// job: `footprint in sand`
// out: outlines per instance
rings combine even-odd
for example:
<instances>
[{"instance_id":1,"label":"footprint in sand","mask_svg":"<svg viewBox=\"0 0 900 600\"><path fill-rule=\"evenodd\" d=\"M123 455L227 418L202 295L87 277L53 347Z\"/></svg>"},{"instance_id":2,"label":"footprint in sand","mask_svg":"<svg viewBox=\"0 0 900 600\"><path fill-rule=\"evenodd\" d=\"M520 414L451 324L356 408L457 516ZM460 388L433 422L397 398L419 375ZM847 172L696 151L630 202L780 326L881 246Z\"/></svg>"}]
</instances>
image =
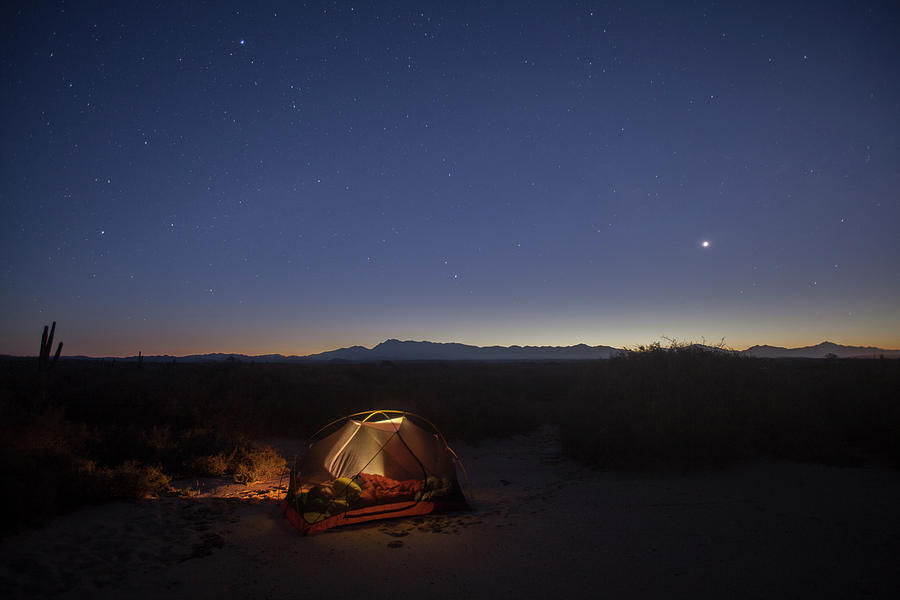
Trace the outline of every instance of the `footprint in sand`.
<instances>
[{"instance_id":1,"label":"footprint in sand","mask_svg":"<svg viewBox=\"0 0 900 600\"><path fill-rule=\"evenodd\" d=\"M409 531L399 531L395 532L389 531L387 531L383 533L385 533L390 536L395 537L403 537L409 535Z\"/></svg>"},{"instance_id":2,"label":"footprint in sand","mask_svg":"<svg viewBox=\"0 0 900 600\"><path fill-rule=\"evenodd\" d=\"M383 524L378 530L380 532L393 537L403 537L408 535L414 528L414 526L408 522L393 522Z\"/></svg>"}]
</instances>

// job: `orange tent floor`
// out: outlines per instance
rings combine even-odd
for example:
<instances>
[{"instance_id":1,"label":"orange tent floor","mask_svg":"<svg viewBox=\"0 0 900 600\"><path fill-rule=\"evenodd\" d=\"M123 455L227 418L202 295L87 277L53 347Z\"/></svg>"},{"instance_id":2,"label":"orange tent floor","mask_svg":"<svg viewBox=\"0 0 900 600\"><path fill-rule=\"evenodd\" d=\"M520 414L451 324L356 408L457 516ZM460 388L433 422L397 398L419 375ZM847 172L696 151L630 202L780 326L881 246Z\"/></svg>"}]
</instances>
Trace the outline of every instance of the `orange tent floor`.
<instances>
[{"instance_id":1,"label":"orange tent floor","mask_svg":"<svg viewBox=\"0 0 900 600\"><path fill-rule=\"evenodd\" d=\"M447 501L437 502L427 501L390 503L351 510L331 516L315 523L309 523L293 508L288 505L287 500L282 500L281 508L290 522L304 535L316 534L332 528L356 524L376 520L425 515L438 512L469 509L471 507L464 501Z\"/></svg>"}]
</instances>

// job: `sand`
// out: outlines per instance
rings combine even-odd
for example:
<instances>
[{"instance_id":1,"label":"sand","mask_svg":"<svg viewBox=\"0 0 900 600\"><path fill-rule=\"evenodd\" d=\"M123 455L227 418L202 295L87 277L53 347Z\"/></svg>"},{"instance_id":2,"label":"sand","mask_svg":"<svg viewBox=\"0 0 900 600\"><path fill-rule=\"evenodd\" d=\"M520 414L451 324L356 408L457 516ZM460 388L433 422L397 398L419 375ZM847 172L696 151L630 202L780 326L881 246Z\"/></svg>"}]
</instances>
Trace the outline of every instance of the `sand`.
<instances>
[{"instance_id":1,"label":"sand","mask_svg":"<svg viewBox=\"0 0 900 600\"><path fill-rule=\"evenodd\" d=\"M590 470L561 457L556 436L549 427L528 436L455 447L469 470L475 511L366 524L303 538L289 524L276 506L285 491L278 481L241 486L224 481L178 482L193 495L96 506L57 518L40 528L0 539L0 593L7 598L63 597L68 598L362 598L573 597L898 598L900 589L900 472L881 468L840 468L782 462L764 462L696 473L622 474Z\"/></svg>"}]
</instances>

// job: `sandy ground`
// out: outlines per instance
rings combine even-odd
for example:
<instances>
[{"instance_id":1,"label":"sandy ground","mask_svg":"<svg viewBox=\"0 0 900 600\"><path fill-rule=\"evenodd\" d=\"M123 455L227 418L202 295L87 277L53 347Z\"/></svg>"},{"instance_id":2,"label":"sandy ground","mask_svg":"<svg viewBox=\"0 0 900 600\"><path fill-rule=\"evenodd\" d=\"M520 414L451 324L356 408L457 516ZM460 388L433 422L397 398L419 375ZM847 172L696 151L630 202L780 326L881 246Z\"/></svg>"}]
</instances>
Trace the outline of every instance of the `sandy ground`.
<instances>
[{"instance_id":1,"label":"sandy ground","mask_svg":"<svg viewBox=\"0 0 900 600\"><path fill-rule=\"evenodd\" d=\"M554 431L547 429L533 435L456 448L470 472L475 511L374 523L301 538L276 507L284 492L275 481L244 487L222 481L182 482L194 495L98 506L61 517L43 527L0 540L0 596L7 598L65 597L70 598L360 598L574 597L899 598L900 590L900 472L875 468L838 468L787 463L763 463L692 474L626 475L588 470L561 457Z\"/></svg>"}]
</instances>

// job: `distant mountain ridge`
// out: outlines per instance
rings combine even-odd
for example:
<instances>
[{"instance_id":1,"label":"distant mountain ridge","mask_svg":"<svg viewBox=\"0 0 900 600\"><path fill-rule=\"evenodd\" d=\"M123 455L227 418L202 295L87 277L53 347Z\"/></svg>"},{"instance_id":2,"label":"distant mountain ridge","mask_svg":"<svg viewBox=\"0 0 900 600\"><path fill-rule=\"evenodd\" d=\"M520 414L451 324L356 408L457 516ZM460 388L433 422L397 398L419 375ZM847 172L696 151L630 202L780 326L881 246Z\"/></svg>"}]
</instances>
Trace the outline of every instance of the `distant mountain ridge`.
<instances>
[{"instance_id":1,"label":"distant mountain ridge","mask_svg":"<svg viewBox=\"0 0 900 600\"><path fill-rule=\"evenodd\" d=\"M369 349L359 346L349 347L307 356L306 360L314 361L331 360L366 361L375 360L394 360L399 361L426 360L586 360L608 358L618 353L619 349L607 346L590 346L583 344L562 347L550 346L496 346L482 347L457 343L444 343L425 341L402 341L395 339L389 339Z\"/></svg>"},{"instance_id":2,"label":"distant mountain ridge","mask_svg":"<svg viewBox=\"0 0 900 600\"><path fill-rule=\"evenodd\" d=\"M756 345L743 351L747 355L762 358L828 358L830 354L840 358L873 358L881 356L888 358L895 358L900 357L900 350L890 350L874 347L866 347L839 345L828 341L812 346L789 348L765 345Z\"/></svg>"},{"instance_id":3,"label":"distant mountain ridge","mask_svg":"<svg viewBox=\"0 0 900 600\"><path fill-rule=\"evenodd\" d=\"M157 355L142 357L145 362L222 362L230 360L245 362L298 363L335 361L352 362L397 361L537 361L560 360L588 360L607 359L615 356L623 350L605 345L592 346L581 344L566 346L490 346L484 347L464 344L423 341L403 341L395 339L389 339L371 348L357 345L304 356L275 354L253 355L230 353L215 353L183 356ZM841 358L900 358L900 350L889 350L873 347L845 346L826 341L814 346L791 348L766 345L757 345L736 353L761 358L828 358L832 355ZM102 360L138 361L137 355L123 358L106 358ZM97 360L97 357L77 356L63 357L73 359ZM712 350L717 349L698 346Z\"/></svg>"}]
</instances>

